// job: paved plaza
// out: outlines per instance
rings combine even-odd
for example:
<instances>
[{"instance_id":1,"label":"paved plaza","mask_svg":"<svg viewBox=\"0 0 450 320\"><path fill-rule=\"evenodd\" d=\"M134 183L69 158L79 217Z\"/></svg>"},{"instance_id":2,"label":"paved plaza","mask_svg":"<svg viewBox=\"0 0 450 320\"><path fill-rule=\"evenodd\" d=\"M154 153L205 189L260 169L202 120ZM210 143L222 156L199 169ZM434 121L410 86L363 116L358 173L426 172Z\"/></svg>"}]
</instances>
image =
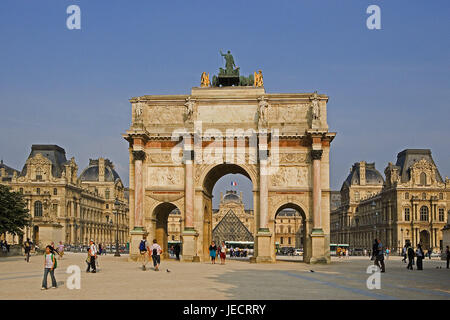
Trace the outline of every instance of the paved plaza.
<instances>
[{"instance_id":1,"label":"paved plaza","mask_svg":"<svg viewBox=\"0 0 450 320\"><path fill-rule=\"evenodd\" d=\"M399 257L391 257L386 264L387 272L381 277L381 289L368 290L365 282L369 275L366 271L371 262L367 257L352 257L348 259L333 258L331 265L310 265L300 262L279 262L272 264L251 264L245 261L228 260L226 265L202 263L185 263L168 260L163 261L160 273L150 270L142 271L137 263L127 261L128 257L124 255L120 258L110 255L101 257L99 263L99 272L95 274L85 272L85 254L67 253L59 263L56 273L59 289L40 290L43 273L43 256L32 256L29 264L21 257L0 258L0 299L164 299L205 299L209 300L236 299L280 299L284 300L299 299L450 299L450 270L445 269L445 262L437 259L424 260L424 271L409 271ZM65 273L67 267L74 264L81 267L81 289L69 290L65 284L68 274Z\"/></svg>"}]
</instances>

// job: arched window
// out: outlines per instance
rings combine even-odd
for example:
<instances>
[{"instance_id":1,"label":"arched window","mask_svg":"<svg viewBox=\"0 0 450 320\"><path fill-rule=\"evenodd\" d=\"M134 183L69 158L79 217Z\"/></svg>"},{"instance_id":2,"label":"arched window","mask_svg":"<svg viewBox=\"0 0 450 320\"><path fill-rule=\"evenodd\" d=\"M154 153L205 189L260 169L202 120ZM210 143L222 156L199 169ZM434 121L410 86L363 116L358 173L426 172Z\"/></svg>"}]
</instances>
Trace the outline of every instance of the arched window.
<instances>
[{"instance_id":1,"label":"arched window","mask_svg":"<svg viewBox=\"0 0 450 320\"><path fill-rule=\"evenodd\" d=\"M356 192L354 193L355 201L359 201L360 200L360 196L359 192Z\"/></svg>"},{"instance_id":2,"label":"arched window","mask_svg":"<svg viewBox=\"0 0 450 320\"><path fill-rule=\"evenodd\" d=\"M444 208L439 208L438 213L439 211L439 221L442 221L440 222L444 221L445 217L444 219L444 212L445 212Z\"/></svg>"},{"instance_id":3,"label":"arched window","mask_svg":"<svg viewBox=\"0 0 450 320\"><path fill-rule=\"evenodd\" d=\"M428 221L429 210L427 206L422 206L420 209L420 220L423 221Z\"/></svg>"},{"instance_id":4,"label":"arched window","mask_svg":"<svg viewBox=\"0 0 450 320\"><path fill-rule=\"evenodd\" d=\"M404 213L405 211L405 221L410 221L410 208L405 208Z\"/></svg>"},{"instance_id":5,"label":"arched window","mask_svg":"<svg viewBox=\"0 0 450 320\"><path fill-rule=\"evenodd\" d=\"M34 204L34 216L37 217L41 217L42 215L42 203L40 201L36 201Z\"/></svg>"},{"instance_id":6,"label":"arched window","mask_svg":"<svg viewBox=\"0 0 450 320\"><path fill-rule=\"evenodd\" d=\"M422 172L420 175L420 185L426 185L427 183L427 178L426 173Z\"/></svg>"},{"instance_id":7,"label":"arched window","mask_svg":"<svg viewBox=\"0 0 450 320\"><path fill-rule=\"evenodd\" d=\"M57 195L57 188L54 188L53 191L53 195Z\"/></svg>"},{"instance_id":8,"label":"arched window","mask_svg":"<svg viewBox=\"0 0 450 320\"><path fill-rule=\"evenodd\" d=\"M443 200L443 193L439 193L439 200Z\"/></svg>"}]
</instances>

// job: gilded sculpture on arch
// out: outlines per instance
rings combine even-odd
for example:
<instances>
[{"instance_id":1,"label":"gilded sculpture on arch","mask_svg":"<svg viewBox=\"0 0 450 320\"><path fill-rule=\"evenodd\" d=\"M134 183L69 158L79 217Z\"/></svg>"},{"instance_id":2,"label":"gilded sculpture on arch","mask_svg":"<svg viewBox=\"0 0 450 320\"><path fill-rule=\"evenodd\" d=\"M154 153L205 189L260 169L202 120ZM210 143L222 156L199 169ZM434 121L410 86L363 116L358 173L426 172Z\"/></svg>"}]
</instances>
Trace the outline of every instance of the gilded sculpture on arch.
<instances>
[{"instance_id":1,"label":"gilded sculpture on arch","mask_svg":"<svg viewBox=\"0 0 450 320\"><path fill-rule=\"evenodd\" d=\"M254 83L255 87L263 87L263 77L262 72L260 69L257 74L257 72L254 72Z\"/></svg>"},{"instance_id":2,"label":"gilded sculpture on arch","mask_svg":"<svg viewBox=\"0 0 450 320\"><path fill-rule=\"evenodd\" d=\"M208 87L210 86L210 82L209 73L203 72L201 78L201 87Z\"/></svg>"}]
</instances>

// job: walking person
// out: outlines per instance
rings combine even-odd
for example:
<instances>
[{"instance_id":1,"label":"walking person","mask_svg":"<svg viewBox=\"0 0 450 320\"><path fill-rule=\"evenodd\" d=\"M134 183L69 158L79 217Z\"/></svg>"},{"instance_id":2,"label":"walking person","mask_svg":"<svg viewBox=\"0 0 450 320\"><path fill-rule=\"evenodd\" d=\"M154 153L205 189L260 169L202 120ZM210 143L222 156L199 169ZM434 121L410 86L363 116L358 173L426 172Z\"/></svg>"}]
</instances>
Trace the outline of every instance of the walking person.
<instances>
[{"instance_id":1,"label":"walking person","mask_svg":"<svg viewBox=\"0 0 450 320\"><path fill-rule=\"evenodd\" d=\"M374 265L378 266L383 274L385 271L384 255L383 246L380 239L375 239L374 246Z\"/></svg>"},{"instance_id":2,"label":"walking person","mask_svg":"<svg viewBox=\"0 0 450 320\"><path fill-rule=\"evenodd\" d=\"M146 270L146 266L149 260L149 254L150 250L148 241L147 240L147 236L145 235L144 234L143 238L140 243L139 248L140 253L142 262L142 270L144 271Z\"/></svg>"},{"instance_id":3,"label":"walking person","mask_svg":"<svg viewBox=\"0 0 450 320\"><path fill-rule=\"evenodd\" d=\"M153 242L152 246L148 249L151 249L149 250L152 254L153 266L154 264L155 271L159 271L160 261L160 256L162 252L162 250L156 239L154 239Z\"/></svg>"},{"instance_id":4,"label":"walking person","mask_svg":"<svg viewBox=\"0 0 450 320\"><path fill-rule=\"evenodd\" d=\"M175 256L176 256L176 260L179 261L180 259L180 254L181 248L179 243L177 243L174 248Z\"/></svg>"},{"instance_id":5,"label":"walking person","mask_svg":"<svg viewBox=\"0 0 450 320\"><path fill-rule=\"evenodd\" d=\"M62 242L63 241L60 241L58 247L58 253L61 259L63 258L64 252L64 246Z\"/></svg>"},{"instance_id":6,"label":"walking person","mask_svg":"<svg viewBox=\"0 0 450 320\"><path fill-rule=\"evenodd\" d=\"M415 254L413 248L409 245L407 245L407 252L408 262L407 269L412 270L413 270L414 260Z\"/></svg>"},{"instance_id":7,"label":"walking person","mask_svg":"<svg viewBox=\"0 0 450 320\"><path fill-rule=\"evenodd\" d=\"M389 258L390 251L388 247L386 249L386 260L390 259Z\"/></svg>"},{"instance_id":8,"label":"walking person","mask_svg":"<svg viewBox=\"0 0 450 320\"><path fill-rule=\"evenodd\" d=\"M405 245L402 249L402 255L403 257L402 262L406 263L407 255L407 246Z\"/></svg>"},{"instance_id":9,"label":"walking person","mask_svg":"<svg viewBox=\"0 0 450 320\"><path fill-rule=\"evenodd\" d=\"M95 245L93 240L91 238L90 243L90 245L88 251L89 263L86 272L90 272L91 267L92 269L91 273L96 273L96 263L97 253L97 249Z\"/></svg>"},{"instance_id":10,"label":"walking person","mask_svg":"<svg viewBox=\"0 0 450 320\"><path fill-rule=\"evenodd\" d=\"M226 249L227 249L224 241L222 241L221 246L219 248L219 253L222 266L223 265L225 264L226 254Z\"/></svg>"},{"instance_id":11,"label":"walking person","mask_svg":"<svg viewBox=\"0 0 450 320\"><path fill-rule=\"evenodd\" d=\"M449 269L450 257L450 250L449 246L446 246L446 268Z\"/></svg>"},{"instance_id":12,"label":"walking person","mask_svg":"<svg viewBox=\"0 0 450 320\"><path fill-rule=\"evenodd\" d=\"M57 288L57 283L54 274L54 269L56 268L57 264L54 253L52 253L50 244L48 245L45 250L44 259L44 276L41 290L46 290L47 288L47 282L48 274L50 273L52 284L52 288L55 289Z\"/></svg>"},{"instance_id":13,"label":"walking person","mask_svg":"<svg viewBox=\"0 0 450 320\"><path fill-rule=\"evenodd\" d=\"M211 264L215 264L216 253L217 251L217 247L214 241L212 241L210 247L209 245L209 250L211 262Z\"/></svg>"},{"instance_id":14,"label":"walking person","mask_svg":"<svg viewBox=\"0 0 450 320\"><path fill-rule=\"evenodd\" d=\"M416 251L417 266L417 270L423 270L423 263L424 253L422 249L421 244L418 244Z\"/></svg>"},{"instance_id":15,"label":"walking person","mask_svg":"<svg viewBox=\"0 0 450 320\"><path fill-rule=\"evenodd\" d=\"M30 254L32 246L31 242L29 238L27 238L26 242L24 244L25 257L25 261L29 262L30 256Z\"/></svg>"}]
</instances>

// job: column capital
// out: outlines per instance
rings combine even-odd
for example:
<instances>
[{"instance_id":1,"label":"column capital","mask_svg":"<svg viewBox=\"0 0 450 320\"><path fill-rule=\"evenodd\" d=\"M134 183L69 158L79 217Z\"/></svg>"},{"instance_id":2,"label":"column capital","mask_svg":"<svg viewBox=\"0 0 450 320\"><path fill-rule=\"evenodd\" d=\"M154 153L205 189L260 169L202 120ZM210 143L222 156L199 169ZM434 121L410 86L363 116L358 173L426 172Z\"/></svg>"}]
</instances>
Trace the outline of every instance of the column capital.
<instances>
[{"instance_id":1,"label":"column capital","mask_svg":"<svg viewBox=\"0 0 450 320\"><path fill-rule=\"evenodd\" d=\"M139 150L135 151L132 151L133 159L134 161L139 160L143 161L144 159L145 161L146 155L145 151Z\"/></svg>"},{"instance_id":2,"label":"column capital","mask_svg":"<svg viewBox=\"0 0 450 320\"><path fill-rule=\"evenodd\" d=\"M311 158L314 160L321 160L323 152L323 150L311 150Z\"/></svg>"}]
</instances>

